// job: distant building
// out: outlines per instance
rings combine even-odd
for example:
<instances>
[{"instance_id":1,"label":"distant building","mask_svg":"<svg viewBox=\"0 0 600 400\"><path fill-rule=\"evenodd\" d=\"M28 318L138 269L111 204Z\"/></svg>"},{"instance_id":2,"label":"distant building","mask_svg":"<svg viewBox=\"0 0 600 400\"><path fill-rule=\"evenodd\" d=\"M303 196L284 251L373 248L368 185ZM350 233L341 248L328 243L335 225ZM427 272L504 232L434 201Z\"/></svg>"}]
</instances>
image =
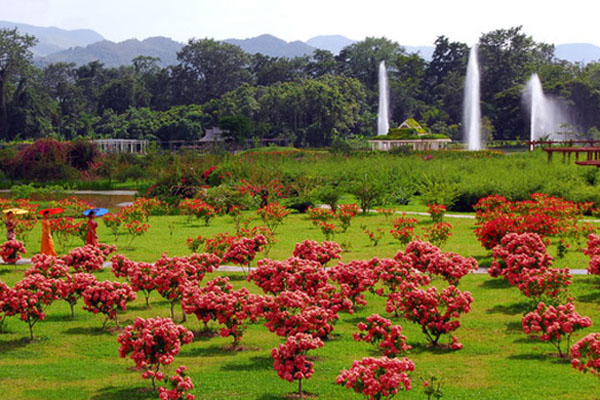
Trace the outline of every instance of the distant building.
<instances>
[{"instance_id":1,"label":"distant building","mask_svg":"<svg viewBox=\"0 0 600 400\"><path fill-rule=\"evenodd\" d=\"M106 153L123 153L144 154L146 153L149 141L147 140L116 139L96 139L91 141L97 145L100 151Z\"/></svg>"},{"instance_id":2,"label":"distant building","mask_svg":"<svg viewBox=\"0 0 600 400\"><path fill-rule=\"evenodd\" d=\"M396 148L403 147L407 147L414 151L427 151L431 150L435 151L445 149L452 140L442 135L436 135L429 132L424 128L413 118L408 118L396 128L390 129L388 135L368 141L372 150L387 151Z\"/></svg>"}]
</instances>

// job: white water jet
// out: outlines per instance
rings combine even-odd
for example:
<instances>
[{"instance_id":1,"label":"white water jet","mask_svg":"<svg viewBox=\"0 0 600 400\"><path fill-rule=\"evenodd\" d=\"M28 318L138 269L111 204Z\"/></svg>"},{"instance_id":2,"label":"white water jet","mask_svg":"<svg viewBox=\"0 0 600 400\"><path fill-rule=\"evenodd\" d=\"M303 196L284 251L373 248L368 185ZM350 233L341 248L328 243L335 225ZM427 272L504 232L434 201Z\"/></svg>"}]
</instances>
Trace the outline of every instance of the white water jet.
<instances>
[{"instance_id":1,"label":"white water jet","mask_svg":"<svg viewBox=\"0 0 600 400\"><path fill-rule=\"evenodd\" d=\"M528 81L522 96L523 101L530 112L530 141L536 141L545 138L552 140L560 140L561 125L569 123L568 117L558 102L544 94L541 82L538 75L535 72Z\"/></svg>"},{"instance_id":2,"label":"white water jet","mask_svg":"<svg viewBox=\"0 0 600 400\"><path fill-rule=\"evenodd\" d=\"M387 74L384 60L379 63L379 94L378 117L378 126L377 135L387 135L389 130L388 108L389 108L388 102L389 93L388 91Z\"/></svg>"},{"instance_id":3,"label":"white water jet","mask_svg":"<svg viewBox=\"0 0 600 400\"><path fill-rule=\"evenodd\" d=\"M480 120L481 116L480 107L480 87L479 68L477 56L477 45L474 45L470 50L464 93L463 116L464 135L469 151L476 151L482 149L481 132L481 125Z\"/></svg>"}]
</instances>

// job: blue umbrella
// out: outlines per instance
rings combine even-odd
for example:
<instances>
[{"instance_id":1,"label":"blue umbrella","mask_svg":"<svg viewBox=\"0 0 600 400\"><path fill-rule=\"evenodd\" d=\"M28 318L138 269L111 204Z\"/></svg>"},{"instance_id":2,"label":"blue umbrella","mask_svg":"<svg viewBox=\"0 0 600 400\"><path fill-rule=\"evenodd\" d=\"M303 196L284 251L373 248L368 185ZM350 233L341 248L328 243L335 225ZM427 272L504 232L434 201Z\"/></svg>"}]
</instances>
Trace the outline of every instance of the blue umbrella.
<instances>
[{"instance_id":1,"label":"blue umbrella","mask_svg":"<svg viewBox=\"0 0 600 400\"><path fill-rule=\"evenodd\" d=\"M95 216L99 217L109 213L109 210L105 208L94 208L92 209L88 209L82 212L83 215L85 216L89 216L89 214L94 213Z\"/></svg>"}]
</instances>

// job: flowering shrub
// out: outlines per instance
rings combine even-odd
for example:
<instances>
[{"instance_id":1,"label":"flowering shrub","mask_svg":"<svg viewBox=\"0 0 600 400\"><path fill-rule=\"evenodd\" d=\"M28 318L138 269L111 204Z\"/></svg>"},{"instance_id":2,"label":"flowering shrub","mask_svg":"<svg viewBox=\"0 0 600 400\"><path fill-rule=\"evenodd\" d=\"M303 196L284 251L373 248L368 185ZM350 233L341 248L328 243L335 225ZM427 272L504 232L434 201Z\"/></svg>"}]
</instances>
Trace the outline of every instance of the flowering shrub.
<instances>
[{"instance_id":1,"label":"flowering shrub","mask_svg":"<svg viewBox=\"0 0 600 400\"><path fill-rule=\"evenodd\" d=\"M256 322L258 318L256 310L261 297L251 294L245 287L235 291L227 278L220 277L208 282L206 288L201 289L193 286L187 287L183 290L182 306L185 313L195 314L198 319L206 323L210 320L215 320L224 326L219 333L223 337L231 336L234 341L232 346L237 347L241 340L247 325L247 321Z\"/></svg>"},{"instance_id":2,"label":"flowering shrub","mask_svg":"<svg viewBox=\"0 0 600 400\"><path fill-rule=\"evenodd\" d=\"M187 344L193 342L193 333L182 326L174 324L172 319L157 317L145 319L137 317L133 325L128 325L118 339L120 344L119 353L121 358L126 358L129 354L137 370L144 370L143 379L151 378L155 390L155 379L161 380L164 376L160 370L160 366L172 364L175 355L179 354L182 344Z\"/></svg>"},{"instance_id":3,"label":"flowering shrub","mask_svg":"<svg viewBox=\"0 0 600 400\"><path fill-rule=\"evenodd\" d=\"M577 342L571 347L572 363L573 368L577 369L583 372L589 372L594 375L600 377L600 333L591 333Z\"/></svg>"},{"instance_id":4,"label":"flowering shrub","mask_svg":"<svg viewBox=\"0 0 600 400\"><path fill-rule=\"evenodd\" d=\"M396 212L394 208L390 209L381 207L376 210L378 214L379 214L383 215L386 220L386 222L389 218L391 216Z\"/></svg>"},{"instance_id":5,"label":"flowering shrub","mask_svg":"<svg viewBox=\"0 0 600 400\"><path fill-rule=\"evenodd\" d=\"M324 222L320 222L318 226L325 237L326 240L329 241L333 239L334 235L338 232L338 228L335 224L331 224Z\"/></svg>"},{"instance_id":6,"label":"flowering shrub","mask_svg":"<svg viewBox=\"0 0 600 400\"><path fill-rule=\"evenodd\" d=\"M424 238L436 246L441 247L445 244L452 235L452 226L450 223L442 222L437 222L432 225L427 227L423 227Z\"/></svg>"},{"instance_id":7,"label":"flowering shrub","mask_svg":"<svg viewBox=\"0 0 600 400\"><path fill-rule=\"evenodd\" d=\"M339 317L332 309L313 305L311 297L305 293L300 291L285 291L274 297L265 297L260 307L261 312L267 321L265 325L270 331L282 337L286 337L300 333L310 334L314 337L324 338L334 329L333 324Z\"/></svg>"},{"instance_id":8,"label":"flowering shrub","mask_svg":"<svg viewBox=\"0 0 600 400\"><path fill-rule=\"evenodd\" d=\"M137 220L133 220L135 221L125 222L124 227L126 232L129 236L129 240L127 245L130 246L133 240L137 237L144 235L148 230L150 226Z\"/></svg>"},{"instance_id":9,"label":"flowering shrub","mask_svg":"<svg viewBox=\"0 0 600 400\"><path fill-rule=\"evenodd\" d=\"M177 257L169 258L164 253L159 260L155 264L154 275L154 285L158 293L166 300L170 303L171 319L174 319L174 306L180 301L183 294L183 288L189 284L189 278L186 271L187 267L186 259ZM185 312L183 315L185 320Z\"/></svg>"},{"instance_id":10,"label":"flowering shrub","mask_svg":"<svg viewBox=\"0 0 600 400\"><path fill-rule=\"evenodd\" d=\"M307 351L322 347L323 343L320 338L315 338L310 335L302 333L298 333L288 337L285 343L280 345L272 350L271 355L274 361L273 365L279 377L290 382L297 380L299 384L298 389L298 395L302 397L302 380L310 378L314 373L314 362L307 360Z\"/></svg>"},{"instance_id":11,"label":"flowering shrub","mask_svg":"<svg viewBox=\"0 0 600 400\"><path fill-rule=\"evenodd\" d=\"M409 243L414 237L414 228L418 221L415 219L404 216L396 219L393 222L394 229L390 230L391 235L401 243L401 245L405 245Z\"/></svg>"},{"instance_id":12,"label":"flowering shrub","mask_svg":"<svg viewBox=\"0 0 600 400\"><path fill-rule=\"evenodd\" d=\"M194 400L195 396L188 392L194 389L194 385L190 377L186 376L185 371L188 368L184 366L180 366L176 371L175 375L169 377L165 377L165 381L169 382L171 388L170 390L162 386L158 388L159 396L159 400L177 400L181 399L190 400Z\"/></svg>"},{"instance_id":13,"label":"flowering shrub","mask_svg":"<svg viewBox=\"0 0 600 400\"><path fill-rule=\"evenodd\" d=\"M428 266L428 272L431 274L438 275L442 277L451 285L455 286L459 284L461 278L468 274L477 270L478 268L478 263L473 257L466 258L460 255L450 252L445 253L439 252L433 257L432 261Z\"/></svg>"},{"instance_id":14,"label":"flowering shrub","mask_svg":"<svg viewBox=\"0 0 600 400\"><path fill-rule=\"evenodd\" d=\"M277 203L271 203L257 210L256 212L261 218L266 226L275 234L277 228L283 221L286 216L291 212L283 206Z\"/></svg>"},{"instance_id":15,"label":"flowering shrub","mask_svg":"<svg viewBox=\"0 0 600 400\"><path fill-rule=\"evenodd\" d=\"M571 283L571 275L568 269L550 268L544 268L542 269L526 269L521 272L519 276L517 286L525 296L532 299L535 304L544 301L557 302L565 298L566 292L568 287Z\"/></svg>"},{"instance_id":16,"label":"flowering shrub","mask_svg":"<svg viewBox=\"0 0 600 400\"><path fill-rule=\"evenodd\" d=\"M15 234L18 241L26 242L29 235L33 229L36 225L38 220L36 219L32 219L18 218L16 220L17 224L15 228Z\"/></svg>"},{"instance_id":17,"label":"flowering shrub","mask_svg":"<svg viewBox=\"0 0 600 400\"><path fill-rule=\"evenodd\" d=\"M59 243L64 247L70 245L72 242L72 238L81 238L85 244L86 223L82 221L77 221L71 217L60 217L58 218L54 218L50 220L50 224L52 232L56 237Z\"/></svg>"},{"instance_id":18,"label":"flowering shrub","mask_svg":"<svg viewBox=\"0 0 600 400\"><path fill-rule=\"evenodd\" d=\"M381 296L386 296L393 293L398 292L403 284L408 284L416 286L427 285L430 283L430 276L421 273L413 267L412 258L400 251L393 259L382 259L374 258L369 263L376 271L380 280L384 287L374 291Z\"/></svg>"},{"instance_id":19,"label":"flowering shrub","mask_svg":"<svg viewBox=\"0 0 600 400\"><path fill-rule=\"evenodd\" d=\"M384 229L378 227L375 231L371 231L367 229L362 230L368 237L371 243L374 247L376 247L381 239L384 237L385 233Z\"/></svg>"},{"instance_id":20,"label":"flowering shrub","mask_svg":"<svg viewBox=\"0 0 600 400\"><path fill-rule=\"evenodd\" d=\"M551 267L553 258L547 253L546 248L540 236L534 233L512 233L505 236L493 250L493 261L487 272L493 277L504 276L513 286L519 282L521 272L528 269L543 269Z\"/></svg>"},{"instance_id":21,"label":"flowering shrub","mask_svg":"<svg viewBox=\"0 0 600 400\"><path fill-rule=\"evenodd\" d=\"M582 316L576 312L573 304L569 303L555 307L551 305L547 305L542 302L540 302L535 310L525 315L522 319L522 326L525 333L531 335L536 334L540 334L540 340L552 343L557 349L560 357L564 357L565 353L562 347L563 339L566 339L566 347L568 350L570 338L573 332L591 326L592 322L590 318Z\"/></svg>"},{"instance_id":22,"label":"flowering shrub","mask_svg":"<svg viewBox=\"0 0 600 400\"><path fill-rule=\"evenodd\" d=\"M5 319L8 316L12 316L16 314L17 310L13 308L11 303L11 299L15 298L15 291L7 285L2 281L0 281L0 332L2 332Z\"/></svg>"},{"instance_id":23,"label":"flowering shrub","mask_svg":"<svg viewBox=\"0 0 600 400\"><path fill-rule=\"evenodd\" d=\"M414 371L415 367L414 363L406 357L402 359L385 357L375 358L368 357L358 361L354 361L352 367L347 370L343 370L336 379L336 383L353 390L357 393L361 394L370 400L381 400L390 399L402 390L410 390L412 386L408 373Z\"/></svg>"},{"instance_id":24,"label":"flowering shrub","mask_svg":"<svg viewBox=\"0 0 600 400\"><path fill-rule=\"evenodd\" d=\"M417 288L409 284L405 284L402 291L390 294L386 306L386 312L393 312L398 311L402 317L420 325L429 342L433 345L437 345L442 334L447 334L459 328L460 324L459 318L460 314L469 312L473 301L471 293L467 291L462 292L454 286L450 286L439 292L436 287L431 287L425 290ZM460 349L463 345L454 340L451 349Z\"/></svg>"},{"instance_id":25,"label":"flowering shrub","mask_svg":"<svg viewBox=\"0 0 600 400\"><path fill-rule=\"evenodd\" d=\"M26 249L22 241L15 240L11 240L4 243L0 247L0 255L5 263L10 264L15 264L21 258L21 254L26 254Z\"/></svg>"},{"instance_id":26,"label":"flowering shrub","mask_svg":"<svg viewBox=\"0 0 600 400\"><path fill-rule=\"evenodd\" d=\"M342 232L346 232L351 224L351 220L357 215L360 210L359 206L355 204L343 204L338 206L336 214L337 219L340 221L340 225Z\"/></svg>"},{"instance_id":27,"label":"flowering shrub","mask_svg":"<svg viewBox=\"0 0 600 400\"><path fill-rule=\"evenodd\" d=\"M33 326L40 320L45 320L45 309L55 300L59 298L59 285L58 280L47 278L40 274L34 274L25 277L14 285L13 290L6 299L13 315L20 314L20 318L28 324L30 335L30 339L33 340Z\"/></svg>"},{"instance_id":28,"label":"flowering shrub","mask_svg":"<svg viewBox=\"0 0 600 400\"><path fill-rule=\"evenodd\" d=\"M97 284L97 278L92 274L79 272L72 275L67 275L63 281L60 281L59 288L60 297L69 304L71 311L71 317L74 318L74 307L79 299L83 296L83 292L88 288Z\"/></svg>"},{"instance_id":29,"label":"flowering shrub","mask_svg":"<svg viewBox=\"0 0 600 400\"><path fill-rule=\"evenodd\" d=\"M287 192L284 186L277 180L275 179L263 184L252 183L245 180L241 181L242 185L237 188L241 193L251 195L254 199L257 205L262 208L268 205L273 198L284 198Z\"/></svg>"},{"instance_id":30,"label":"flowering shrub","mask_svg":"<svg viewBox=\"0 0 600 400\"><path fill-rule=\"evenodd\" d=\"M366 305L367 303L364 297L363 292L371 290L377 282L378 278L377 272L372 263L365 261L360 261L356 260L346 264L340 263L328 270L328 273L331 279L339 284L345 296L349 297L354 305Z\"/></svg>"},{"instance_id":31,"label":"flowering shrub","mask_svg":"<svg viewBox=\"0 0 600 400\"><path fill-rule=\"evenodd\" d=\"M119 214L110 213L103 216L102 219L105 226L111 231L114 236L115 243L118 239L119 233L124 222L122 216Z\"/></svg>"},{"instance_id":32,"label":"flowering shrub","mask_svg":"<svg viewBox=\"0 0 600 400\"><path fill-rule=\"evenodd\" d=\"M43 254L38 254L32 257L32 267L31 267L25 271L25 276L40 274L47 278L61 279L67 277L69 272L69 267L59 258Z\"/></svg>"},{"instance_id":33,"label":"flowering shrub","mask_svg":"<svg viewBox=\"0 0 600 400\"><path fill-rule=\"evenodd\" d=\"M405 253L399 252L395 257L396 260L405 256L409 257L411 264L412 262L413 267L422 272L427 272L433 270L431 265L433 261L442 251L437 247L428 242L417 240L409 243L405 249Z\"/></svg>"},{"instance_id":34,"label":"flowering shrub","mask_svg":"<svg viewBox=\"0 0 600 400\"><path fill-rule=\"evenodd\" d=\"M399 354L405 353L413 347L406 343L406 337L401 334L403 328L399 325L392 325L391 321L382 317L376 313L366 318L367 323L361 322L358 325L359 332L353 334L354 341L362 341L376 345L384 351L384 355L392 358Z\"/></svg>"},{"instance_id":35,"label":"flowering shrub","mask_svg":"<svg viewBox=\"0 0 600 400\"><path fill-rule=\"evenodd\" d=\"M331 259L340 259L340 254L342 251L341 247L337 242L325 241L320 244L318 242L306 239L302 242L296 244L293 252L293 256L298 258L317 262L323 265L328 263Z\"/></svg>"},{"instance_id":36,"label":"flowering shrub","mask_svg":"<svg viewBox=\"0 0 600 400\"><path fill-rule=\"evenodd\" d=\"M127 309L126 304L128 301L132 301L136 299L136 294L128 284L124 283L108 281L97 282L94 286L89 286L81 293L85 304L83 309L94 313L95 314L100 313L105 315L105 319L103 322L103 329L110 320L114 320L118 328L119 325L117 315L117 311L124 311Z\"/></svg>"},{"instance_id":37,"label":"flowering shrub","mask_svg":"<svg viewBox=\"0 0 600 400\"><path fill-rule=\"evenodd\" d=\"M187 238L186 242L186 246L190 249L192 253L196 253L205 244L207 239L201 235L195 238Z\"/></svg>"},{"instance_id":38,"label":"flowering shrub","mask_svg":"<svg viewBox=\"0 0 600 400\"><path fill-rule=\"evenodd\" d=\"M73 249L66 255L61 257L61 258L65 264L71 267L77 272L86 272L90 273L101 269L103 264L106 259L106 256L115 251L116 251L116 246L102 245L97 246L91 245L85 245L85 246Z\"/></svg>"},{"instance_id":39,"label":"flowering shrub","mask_svg":"<svg viewBox=\"0 0 600 400\"><path fill-rule=\"evenodd\" d=\"M327 222L335 217L335 213L331 209L319 208L315 208L309 207L308 212L309 218L314 226L318 226L322 222Z\"/></svg>"},{"instance_id":40,"label":"flowering shrub","mask_svg":"<svg viewBox=\"0 0 600 400\"><path fill-rule=\"evenodd\" d=\"M444 216L447 210L445 205L441 204L429 204L427 205L428 213L429 213L431 217L433 222L436 223L442 222Z\"/></svg>"},{"instance_id":41,"label":"flowering shrub","mask_svg":"<svg viewBox=\"0 0 600 400\"><path fill-rule=\"evenodd\" d=\"M587 269L589 274L600 275L600 235L589 234L587 243L588 247L583 250L584 254L588 255L590 257L590 261Z\"/></svg>"},{"instance_id":42,"label":"flowering shrub","mask_svg":"<svg viewBox=\"0 0 600 400\"><path fill-rule=\"evenodd\" d=\"M260 234L252 238L242 237L233 241L223 256L223 262L231 262L237 265L249 266L252 261L255 257L257 253L261 252L267 244L267 238Z\"/></svg>"},{"instance_id":43,"label":"flowering shrub","mask_svg":"<svg viewBox=\"0 0 600 400\"><path fill-rule=\"evenodd\" d=\"M197 199L185 199L180 202L179 207L182 213L204 220L206 226L209 226L210 220L216 216L216 212L215 208L201 200Z\"/></svg>"}]
</instances>

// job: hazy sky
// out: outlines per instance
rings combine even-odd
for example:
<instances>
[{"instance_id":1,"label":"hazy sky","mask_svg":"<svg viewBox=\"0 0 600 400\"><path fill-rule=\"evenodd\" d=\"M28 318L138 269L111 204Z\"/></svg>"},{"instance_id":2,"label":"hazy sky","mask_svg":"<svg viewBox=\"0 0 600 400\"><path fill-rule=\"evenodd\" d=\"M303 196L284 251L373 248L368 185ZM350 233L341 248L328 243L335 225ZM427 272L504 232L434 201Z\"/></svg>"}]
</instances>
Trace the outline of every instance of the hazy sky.
<instances>
[{"instance_id":1,"label":"hazy sky","mask_svg":"<svg viewBox=\"0 0 600 400\"><path fill-rule=\"evenodd\" d=\"M306 40L316 35L339 34L359 40L367 36L384 36L405 45L432 45L436 37L443 34L453 40L472 44L482 33L523 24L524 31L538 41L557 44L576 42L587 42L600 45L600 25L599 20L600 2L592 0L572 0L559 2L555 0L417 0L303 0L299 1L289 0L0 0L0 19L42 26L54 26L66 29L91 28L110 40L119 41L134 37L140 39L152 36L166 36L183 42L192 37L200 38L209 37L217 39L244 38L270 33L285 40Z\"/></svg>"}]
</instances>

